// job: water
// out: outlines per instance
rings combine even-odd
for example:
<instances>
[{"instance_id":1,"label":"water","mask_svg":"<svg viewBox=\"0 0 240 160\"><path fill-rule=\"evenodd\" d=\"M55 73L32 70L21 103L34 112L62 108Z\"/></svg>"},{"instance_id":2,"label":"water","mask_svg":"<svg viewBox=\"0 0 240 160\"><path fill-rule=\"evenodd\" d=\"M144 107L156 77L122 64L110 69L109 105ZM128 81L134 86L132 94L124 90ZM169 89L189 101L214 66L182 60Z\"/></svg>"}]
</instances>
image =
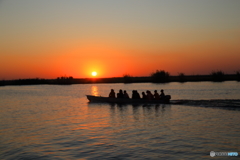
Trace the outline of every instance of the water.
<instances>
[{"instance_id":1,"label":"water","mask_svg":"<svg viewBox=\"0 0 240 160\"><path fill-rule=\"evenodd\" d=\"M221 83L203 82L172 83L160 84L143 83L135 84L99 84L69 85L65 86L53 85L13 86L8 86L0 87L0 159L10 159L14 160L23 159L52 159L122 159L212 159L209 155L210 151L217 151L222 152L235 151L240 153L240 139L239 135L240 127L240 109L240 87L239 82L230 81ZM142 105L134 106L132 105L96 104L89 103L85 96L87 94L107 96L111 88L116 90L120 89L124 89L131 93L131 90L136 89L141 92L147 90L164 89L166 94L170 94L173 100L188 100L186 104L180 105L163 104L159 105ZM218 159L225 159L229 157L218 157Z\"/></svg>"}]
</instances>

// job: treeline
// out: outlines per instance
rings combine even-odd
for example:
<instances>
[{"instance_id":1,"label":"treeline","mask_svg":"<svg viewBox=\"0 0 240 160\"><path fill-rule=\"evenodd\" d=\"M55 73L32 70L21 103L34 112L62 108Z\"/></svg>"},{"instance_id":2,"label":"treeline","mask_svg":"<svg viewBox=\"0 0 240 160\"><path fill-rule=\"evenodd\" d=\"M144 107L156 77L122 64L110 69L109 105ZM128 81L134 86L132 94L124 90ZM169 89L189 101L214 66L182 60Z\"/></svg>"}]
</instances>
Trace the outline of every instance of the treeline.
<instances>
[{"instance_id":1,"label":"treeline","mask_svg":"<svg viewBox=\"0 0 240 160\"><path fill-rule=\"evenodd\" d=\"M222 71L213 71L208 75L186 75L183 73L179 73L179 75L177 76L169 76L171 75L167 72L163 70L157 70L157 71L151 74L152 82L160 83L163 82L167 82L176 81L180 82L193 81L212 81L217 82L233 80L240 81L240 72L238 71L237 70L236 74L226 74Z\"/></svg>"},{"instance_id":2,"label":"treeline","mask_svg":"<svg viewBox=\"0 0 240 160\"><path fill-rule=\"evenodd\" d=\"M69 77L58 77L55 79L43 79L37 78L29 79L25 79L9 80L4 80L0 81L0 86L9 85L36 85L40 84L38 85L45 84L54 84L59 85L76 84L84 82L82 79L82 81L79 79L75 79L71 76Z\"/></svg>"},{"instance_id":3,"label":"treeline","mask_svg":"<svg viewBox=\"0 0 240 160\"><path fill-rule=\"evenodd\" d=\"M180 73L176 76L172 76L167 72L163 70L156 70L156 72L154 72L148 77L134 77L127 74L122 77L104 78L85 78L79 79L71 77L73 76L68 77L64 76L62 77L58 77L55 79L42 79L38 78L30 79L5 80L1 80L0 82L0 86L11 85L39 85L43 84L60 85L81 84L96 83L138 83L145 82L160 83L175 82L204 81L222 82L223 81L240 81L240 73L239 71L234 74L225 74L224 72L220 71L214 71L210 73L212 74L206 75L185 75L184 73Z\"/></svg>"},{"instance_id":4,"label":"treeline","mask_svg":"<svg viewBox=\"0 0 240 160\"><path fill-rule=\"evenodd\" d=\"M172 76L167 72L163 70L156 70L156 72L154 72L149 76L151 77L133 77L129 75L123 75L124 83L132 83L137 81L141 82L141 78L143 82L144 81L155 83L161 83L174 82L178 82L199 81L211 81L215 82L230 81L240 81L240 73L239 71L234 74L225 74L224 72L220 71L214 71L212 72L208 75L186 75L183 73L178 73L180 74L176 76Z\"/></svg>"}]
</instances>

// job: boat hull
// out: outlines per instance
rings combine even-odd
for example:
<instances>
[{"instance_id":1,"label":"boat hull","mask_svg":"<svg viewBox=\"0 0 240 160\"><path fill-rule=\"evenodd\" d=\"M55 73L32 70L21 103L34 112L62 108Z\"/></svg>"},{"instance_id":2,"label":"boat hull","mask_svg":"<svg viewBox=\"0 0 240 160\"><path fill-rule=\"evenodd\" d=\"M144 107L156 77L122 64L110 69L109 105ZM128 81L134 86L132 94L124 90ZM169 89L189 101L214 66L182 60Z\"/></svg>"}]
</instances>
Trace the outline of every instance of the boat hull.
<instances>
[{"instance_id":1,"label":"boat hull","mask_svg":"<svg viewBox=\"0 0 240 160\"><path fill-rule=\"evenodd\" d=\"M171 96L170 95L166 96L167 97L163 100L152 100L136 99L130 99L118 98L114 98L104 97L98 96L86 95L88 100L91 102L102 103L117 103L134 104L163 104L170 103Z\"/></svg>"}]
</instances>

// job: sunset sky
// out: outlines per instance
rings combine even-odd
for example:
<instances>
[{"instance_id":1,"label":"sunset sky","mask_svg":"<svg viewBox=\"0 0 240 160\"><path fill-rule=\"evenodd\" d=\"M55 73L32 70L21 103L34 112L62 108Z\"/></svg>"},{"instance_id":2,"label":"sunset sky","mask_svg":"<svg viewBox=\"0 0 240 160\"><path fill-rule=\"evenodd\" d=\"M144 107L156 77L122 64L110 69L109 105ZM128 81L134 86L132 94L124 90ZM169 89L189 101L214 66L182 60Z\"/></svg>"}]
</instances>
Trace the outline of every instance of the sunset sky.
<instances>
[{"instance_id":1,"label":"sunset sky","mask_svg":"<svg viewBox=\"0 0 240 160\"><path fill-rule=\"evenodd\" d=\"M230 74L240 70L240 0L66 0L0 0L0 80L5 79L32 78L56 78L62 76L72 76L75 78L83 78L92 77L92 71L97 71L97 77L122 77L125 73L134 76L148 76L157 69L167 71L172 75L177 75L182 72L187 75L192 74L209 74L213 71L219 70Z\"/></svg>"}]
</instances>

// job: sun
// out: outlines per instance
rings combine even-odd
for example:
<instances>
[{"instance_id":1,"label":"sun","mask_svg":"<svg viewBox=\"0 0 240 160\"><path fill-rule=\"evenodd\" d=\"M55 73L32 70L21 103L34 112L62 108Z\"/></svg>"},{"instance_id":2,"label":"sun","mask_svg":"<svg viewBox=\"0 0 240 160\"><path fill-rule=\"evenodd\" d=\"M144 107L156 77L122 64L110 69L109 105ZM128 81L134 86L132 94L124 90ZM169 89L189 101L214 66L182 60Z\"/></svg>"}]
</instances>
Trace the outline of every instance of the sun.
<instances>
[{"instance_id":1,"label":"sun","mask_svg":"<svg viewBox=\"0 0 240 160\"><path fill-rule=\"evenodd\" d=\"M97 72L95 71L94 70L91 74L93 75L91 76L97 76Z\"/></svg>"}]
</instances>

